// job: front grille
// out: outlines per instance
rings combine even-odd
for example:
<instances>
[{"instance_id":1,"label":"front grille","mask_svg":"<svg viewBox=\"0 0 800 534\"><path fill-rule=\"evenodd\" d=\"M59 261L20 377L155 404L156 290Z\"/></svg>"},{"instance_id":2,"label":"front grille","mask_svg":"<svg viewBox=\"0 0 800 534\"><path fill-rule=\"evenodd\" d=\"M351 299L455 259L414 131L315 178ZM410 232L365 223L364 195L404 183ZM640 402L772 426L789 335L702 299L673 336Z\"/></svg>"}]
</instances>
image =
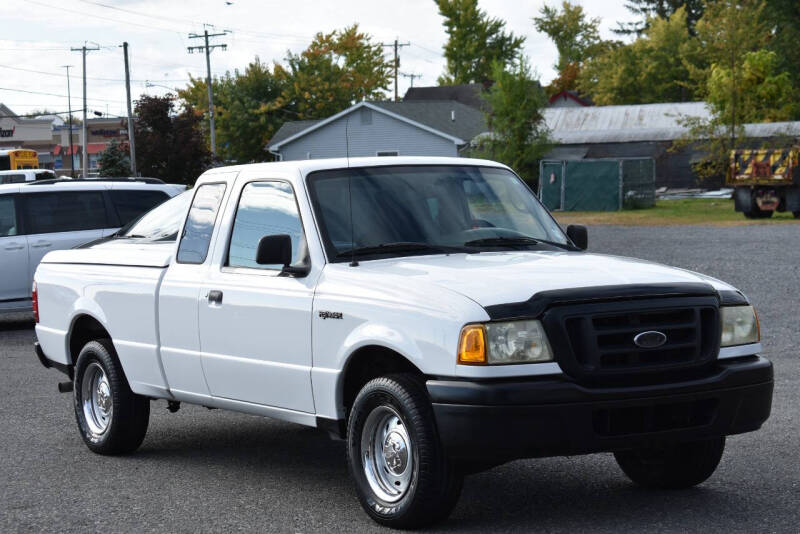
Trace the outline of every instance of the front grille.
<instances>
[{"instance_id":1,"label":"front grille","mask_svg":"<svg viewBox=\"0 0 800 534\"><path fill-rule=\"evenodd\" d=\"M719 320L718 301L714 298L695 297L691 298L670 298L564 306L548 310L543 319L557 359L566 372L579 379L601 381L685 369L700 366L713 360L719 348ZM662 345L649 348L637 345L633 338L645 332L659 332L666 338Z\"/></svg>"}]
</instances>

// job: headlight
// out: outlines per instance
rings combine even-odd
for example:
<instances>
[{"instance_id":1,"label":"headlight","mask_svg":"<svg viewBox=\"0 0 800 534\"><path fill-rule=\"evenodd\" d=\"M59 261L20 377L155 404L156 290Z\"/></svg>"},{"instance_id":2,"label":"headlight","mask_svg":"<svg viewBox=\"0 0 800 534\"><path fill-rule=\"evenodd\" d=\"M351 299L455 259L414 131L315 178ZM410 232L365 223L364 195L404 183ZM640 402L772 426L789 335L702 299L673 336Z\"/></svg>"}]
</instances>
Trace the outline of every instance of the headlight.
<instances>
[{"instance_id":1,"label":"headlight","mask_svg":"<svg viewBox=\"0 0 800 534\"><path fill-rule=\"evenodd\" d=\"M722 325L721 334L721 346L724 347L760 342L760 327L755 309L751 306L730 306L720 308L721 312L721 321Z\"/></svg>"},{"instance_id":2,"label":"headlight","mask_svg":"<svg viewBox=\"0 0 800 534\"><path fill-rule=\"evenodd\" d=\"M543 328L540 322L535 320L520 321L490 323L479 325L468 325L462 329L459 345L458 362L464 364L511 364L548 362L554 360Z\"/></svg>"}]
</instances>

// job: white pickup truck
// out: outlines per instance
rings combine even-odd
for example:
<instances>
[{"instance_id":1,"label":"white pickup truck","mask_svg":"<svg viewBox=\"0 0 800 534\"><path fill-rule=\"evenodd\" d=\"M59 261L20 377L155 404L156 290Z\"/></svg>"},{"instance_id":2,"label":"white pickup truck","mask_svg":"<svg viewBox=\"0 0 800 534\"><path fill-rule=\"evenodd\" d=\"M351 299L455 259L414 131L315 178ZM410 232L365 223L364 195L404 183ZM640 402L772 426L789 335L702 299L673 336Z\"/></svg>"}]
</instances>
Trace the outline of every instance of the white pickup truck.
<instances>
[{"instance_id":1,"label":"white pickup truck","mask_svg":"<svg viewBox=\"0 0 800 534\"><path fill-rule=\"evenodd\" d=\"M445 518L457 503L464 475L518 458L612 452L628 478L645 487L682 488L699 484L713 473L723 453L725 436L757 430L770 415L773 381L771 362L761 357L759 319L745 297L730 285L702 275L643 261L586 253L586 228L571 225L565 234L523 181L504 165L481 160L403 157L282 162L213 169L198 179L186 217L170 216L175 228L81 248L46 255L35 274L36 352L41 362L69 375L58 389L73 392L78 429L89 449L105 455L135 451L146 436L151 400L165 399L173 412L184 402L277 418L322 429L346 440L350 470L363 508L379 523L396 527L417 527Z\"/></svg>"}]
</instances>

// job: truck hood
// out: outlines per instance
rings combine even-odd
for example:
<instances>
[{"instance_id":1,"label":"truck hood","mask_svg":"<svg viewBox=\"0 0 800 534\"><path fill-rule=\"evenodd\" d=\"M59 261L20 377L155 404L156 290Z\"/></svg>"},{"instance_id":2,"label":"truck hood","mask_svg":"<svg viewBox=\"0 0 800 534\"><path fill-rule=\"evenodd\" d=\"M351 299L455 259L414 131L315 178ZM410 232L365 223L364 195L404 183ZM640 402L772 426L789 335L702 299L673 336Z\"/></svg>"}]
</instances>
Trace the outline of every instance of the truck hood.
<instances>
[{"instance_id":1,"label":"truck hood","mask_svg":"<svg viewBox=\"0 0 800 534\"><path fill-rule=\"evenodd\" d=\"M718 290L730 290L734 288L718 280L694 272L637 259L606 255L575 252L528 251L524 252L485 252L478 254L457 254L446 256L409 257L362 262L359 269L377 274L385 281L387 276L411 284L416 278L421 284L430 283L464 295L484 307L528 300L536 293L550 290L630 284L656 284L694 282L706 283Z\"/></svg>"}]
</instances>

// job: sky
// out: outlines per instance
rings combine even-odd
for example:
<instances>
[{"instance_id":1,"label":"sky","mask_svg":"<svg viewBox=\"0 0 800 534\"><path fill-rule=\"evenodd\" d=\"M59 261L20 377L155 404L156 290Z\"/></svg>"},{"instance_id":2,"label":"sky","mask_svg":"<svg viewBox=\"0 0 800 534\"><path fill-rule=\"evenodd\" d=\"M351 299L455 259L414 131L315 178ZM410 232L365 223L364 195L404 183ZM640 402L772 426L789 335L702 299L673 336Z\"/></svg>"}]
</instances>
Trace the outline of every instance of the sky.
<instances>
[{"instance_id":1,"label":"sky","mask_svg":"<svg viewBox=\"0 0 800 534\"><path fill-rule=\"evenodd\" d=\"M202 44L202 39L189 39L191 33L231 31L211 41L216 44L227 43L227 50L215 49L211 55L212 75L243 68L257 56L264 62L283 61L288 49L297 54L307 46L316 32L327 32L356 23L377 42L392 43L395 39L411 45L400 48L401 73L422 75L413 80L416 86L434 85L446 66L441 49L447 39L434 0L339 0L333 1L307 0L0 0L0 101L21 116L43 108L57 112L67 112L67 64L69 68L72 109L82 109L81 53L71 48L100 46L87 54L87 105L90 115L94 112L116 116L126 115L122 41L129 43L133 99L141 94L162 95L172 88L185 86L190 76L205 77L205 56L201 53L190 54L186 47ZM508 30L526 37L525 54L545 84L555 77L556 48L548 38L536 31L531 20L545 3L555 5L557 0L480 0L478 5L491 16L506 20ZM622 1L578 0L591 17L600 17L603 38L615 37L611 30L620 21L632 20ZM400 96L410 86L411 78L399 77ZM392 48L386 47L387 58Z\"/></svg>"}]
</instances>

